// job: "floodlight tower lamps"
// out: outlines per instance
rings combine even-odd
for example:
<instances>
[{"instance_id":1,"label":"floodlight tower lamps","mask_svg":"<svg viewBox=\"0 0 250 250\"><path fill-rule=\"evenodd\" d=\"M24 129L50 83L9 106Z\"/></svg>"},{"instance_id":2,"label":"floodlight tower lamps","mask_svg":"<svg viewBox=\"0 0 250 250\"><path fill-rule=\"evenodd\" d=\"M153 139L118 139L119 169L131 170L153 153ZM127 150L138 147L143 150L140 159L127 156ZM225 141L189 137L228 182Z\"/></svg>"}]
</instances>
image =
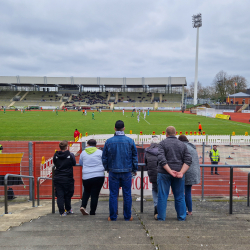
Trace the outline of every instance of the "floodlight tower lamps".
<instances>
[{"instance_id":1,"label":"floodlight tower lamps","mask_svg":"<svg viewBox=\"0 0 250 250\"><path fill-rule=\"evenodd\" d=\"M195 70L195 74L194 91L194 105L198 104L197 103L197 97L198 79L198 57L199 39L199 27L203 26L202 25L202 14L200 13L196 15L194 15L192 16L192 20L193 28L197 28L196 46L196 53Z\"/></svg>"}]
</instances>

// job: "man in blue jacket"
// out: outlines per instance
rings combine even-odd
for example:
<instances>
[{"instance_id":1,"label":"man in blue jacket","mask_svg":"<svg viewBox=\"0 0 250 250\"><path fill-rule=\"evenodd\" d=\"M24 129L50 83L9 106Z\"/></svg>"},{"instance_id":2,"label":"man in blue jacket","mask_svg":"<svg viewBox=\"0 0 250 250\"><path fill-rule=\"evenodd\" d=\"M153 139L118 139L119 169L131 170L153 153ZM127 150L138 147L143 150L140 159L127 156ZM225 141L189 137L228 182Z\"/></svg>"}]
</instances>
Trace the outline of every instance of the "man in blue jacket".
<instances>
[{"instance_id":1,"label":"man in blue jacket","mask_svg":"<svg viewBox=\"0 0 250 250\"><path fill-rule=\"evenodd\" d=\"M106 141L103 151L102 159L105 170L109 172L109 186L110 192L109 205L110 215L108 219L110 221L116 221L117 217L117 199L119 191L119 187L122 187L124 203L124 219L127 221L131 221L134 219L131 215L132 201L131 193L132 171L135 176L138 168L137 150L134 141L130 138L125 135L124 131L125 129L123 121L119 120L115 123L115 135L111 138Z\"/></svg>"}]
</instances>

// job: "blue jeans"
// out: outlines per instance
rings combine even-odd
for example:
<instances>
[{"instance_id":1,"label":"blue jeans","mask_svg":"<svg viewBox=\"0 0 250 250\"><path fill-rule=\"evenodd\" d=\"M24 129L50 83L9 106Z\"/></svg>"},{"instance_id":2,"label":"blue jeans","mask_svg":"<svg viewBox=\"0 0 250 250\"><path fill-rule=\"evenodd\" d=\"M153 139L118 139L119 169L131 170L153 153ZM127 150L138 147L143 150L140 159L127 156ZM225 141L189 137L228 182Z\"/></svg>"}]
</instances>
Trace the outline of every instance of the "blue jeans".
<instances>
[{"instance_id":1,"label":"blue jeans","mask_svg":"<svg viewBox=\"0 0 250 250\"><path fill-rule=\"evenodd\" d=\"M192 212L192 198L191 193L192 185L185 185L185 198L186 206L188 210L188 212Z\"/></svg>"},{"instance_id":2,"label":"blue jeans","mask_svg":"<svg viewBox=\"0 0 250 250\"><path fill-rule=\"evenodd\" d=\"M171 174L166 174L158 173L157 177L158 189L158 203L157 207L158 211L158 215L157 219L163 221L165 221L166 216L167 202L170 186L171 186L174 195L175 203L175 209L177 213L177 219L180 221L184 221L186 218L186 207L184 193L185 177L181 178L176 178L170 175Z\"/></svg>"},{"instance_id":3,"label":"blue jeans","mask_svg":"<svg viewBox=\"0 0 250 250\"><path fill-rule=\"evenodd\" d=\"M121 186L122 188L124 204L124 218L127 222L131 217L132 200L131 193L132 176L131 172L119 173L109 172L109 186L110 194L109 201L110 219L114 222L117 218L117 199L119 191L119 187Z\"/></svg>"},{"instance_id":4,"label":"blue jeans","mask_svg":"<svg viewBox=\"0 0 250 250\"><path fill-rule=\"evenodd\" d=\"M157 183L155 182L153 183L152 184L152 193L153 199L154 207L157 206L158 200L158 190Z\"/></svg>"}]
</instances>

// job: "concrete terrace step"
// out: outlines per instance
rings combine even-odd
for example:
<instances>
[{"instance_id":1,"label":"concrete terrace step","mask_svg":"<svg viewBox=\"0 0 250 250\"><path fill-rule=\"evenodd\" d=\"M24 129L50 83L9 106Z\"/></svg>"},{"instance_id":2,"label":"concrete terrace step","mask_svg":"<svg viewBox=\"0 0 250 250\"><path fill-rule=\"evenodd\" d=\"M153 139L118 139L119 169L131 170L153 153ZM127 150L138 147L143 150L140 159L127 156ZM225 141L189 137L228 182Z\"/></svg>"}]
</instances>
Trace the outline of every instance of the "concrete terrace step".
<instances>
[{"instance_id":1,"label":"concrete terrace step","mask_svg":"<svg viewBox=\"0 0 250 250\"><path fill-rule=\"evenodd\" d=\"M139 244L126 244L122 245L118 243L119 244L112 244L112 246L109 242L105 242L100 245L92 244L81 244L76 243L69 245L61 246L63 245L55 245L51 246L47 245L32 245L31 247L21 246L6 246L8 247L2 246L1 250L2 249L15 250L35 250L33 249L40 250L51 250L49 249L58 250L86 250L96 250L94 249L103 250L112 250L116 249L123 250L155 250L155 248L153 245L143 244L137 245Z\"/></svg>"},{"instance_id":2,"label":"concrete terrace step","mask_svg":"<svg viewBox=\"0 0 250 250\"><path fill-rule=\"evenodd\" d=\"M186 221L182 222L177 221L173 201L168 201L167 216L166 221L162 222L154 220L153 213L153 201L144 202L144 213L140 213L140 203L133 202L132 216L134 217L134 221L124 221L122 213L122 202L119 202L119 213L118 220L114 222L107 221L108 215L108 201L99 201L97 213L95 216L84 216L79 212L80 202L74 203L73 208L75 214L62 217L57 214L49 214L22 224L21 226L10 228L10 230L5 232L0 232L0 248L5 250L28 249L98 249L107 250L105 249L134 250L141 249L146 250L159 248L159 250L166 249L179 249L183 250L196 249L237 249L241 250L250 249L250 209L244 202L235 202L234 210L236 214L228 215L228 202L193 202L193 216L187 216ZM25 212L23 217L27 217L27 212ZM7 215L6 219L12 216ZM30 213L34 210L30 208Z\"/></svg>"}]
</instances>

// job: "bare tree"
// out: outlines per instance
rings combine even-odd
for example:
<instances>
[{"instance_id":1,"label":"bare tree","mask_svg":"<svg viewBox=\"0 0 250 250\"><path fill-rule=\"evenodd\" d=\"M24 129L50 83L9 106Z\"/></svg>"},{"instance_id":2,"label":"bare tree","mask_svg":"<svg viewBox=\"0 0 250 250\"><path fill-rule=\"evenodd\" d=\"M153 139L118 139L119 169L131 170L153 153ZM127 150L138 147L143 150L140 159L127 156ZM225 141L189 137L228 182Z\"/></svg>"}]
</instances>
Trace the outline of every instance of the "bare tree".
<instances>
[{"instance_id":1,"label":"bare tree","mask_svg":"<svg viewBox=\"0 0 250 250\"><path fill-rule=\"evenodd\" d=\"M237 75L229 77L229 81L231 81L231 88L232 86L231 92L230 94L242 92L246 92L247 88L247 80L243 77L239 75ZM236 87L235 85L236 82Z\"/></svg>"},{"instance_id":2,"label":"bare tree","mask_svg":"<svg viewBox=\"0 0 250 250\"><path fill-rule=\"evenodd\" d=\"M191 82L190 86L189 87L189 91L190 97L193 97L194 95L194 82ZM197 97L200 98L199 95L200 92L202 88L202 84L198 81L197 88Z\"/></svg>"},{"instance_id":3,"label":"bare tree","mask_svg":"<svg viewBox=\"0 0 250 250\"><path fill-rule=\"evenodd\" d=\"M241 76L237 75L233 76L228 76L227 72L221 71L218 73L217 73L213 81L213 85L215 89L216 95L215 95L218 99L219 97L221 101L225 101L227 97L231 94L237 93L240 92L246 92L247 86L247 82L245 78Z\"/></svg>"},{"instance_id":4,"label":"bare tree","mask_svg":"<svg viewBox=\"0 0 250 250\"><path fill-rule=\"evenodd\" d=\"M228 77L227 73L222 70L221 71L217 73L213 81L213 86L214 86L217 97L220 98L221 101L225 101L228 94L230 94L232 86L232 82L228 81Z\"/></svg>"}]
</instances>

